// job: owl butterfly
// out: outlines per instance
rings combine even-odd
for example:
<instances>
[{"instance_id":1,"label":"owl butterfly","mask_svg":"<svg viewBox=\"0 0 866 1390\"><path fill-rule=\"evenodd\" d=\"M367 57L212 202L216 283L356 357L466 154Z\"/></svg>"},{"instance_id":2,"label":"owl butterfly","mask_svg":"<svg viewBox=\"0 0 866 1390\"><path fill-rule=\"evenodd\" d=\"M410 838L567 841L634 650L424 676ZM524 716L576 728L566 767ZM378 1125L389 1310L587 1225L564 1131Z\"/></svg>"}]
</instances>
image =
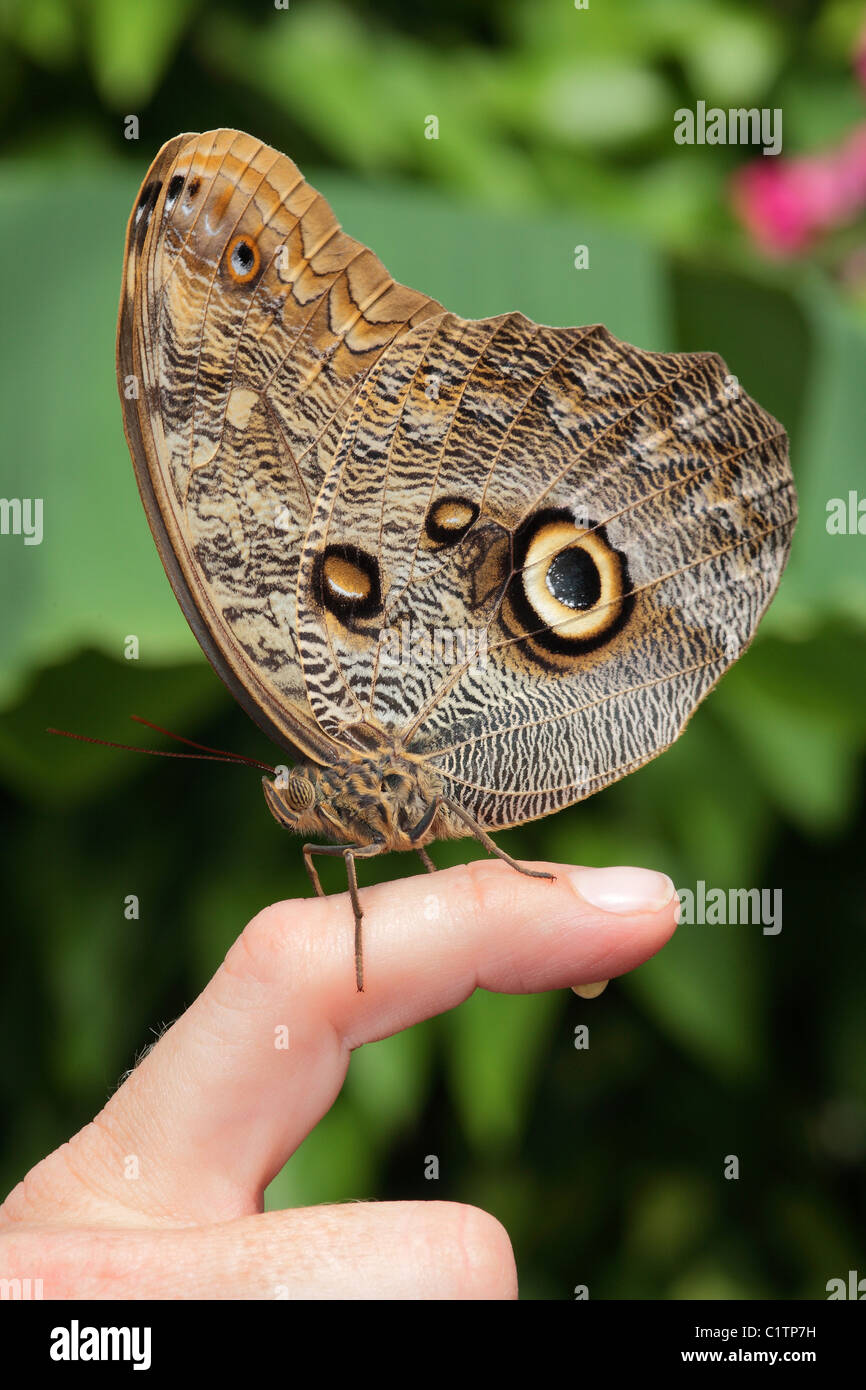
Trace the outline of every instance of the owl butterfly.
<instances>
[{"instance_id":1,"label":"owl butterfly","mask_svg":"<svg viewBox=\"0 0 866 1390\"><path fill-rule=\"evenodd\" d=\"M488 832L530 821L577 802L649 761L677 738L695 707L747 645L780 580L797 514L783 428L740 390L717 355L651 353L626 345L600 326L555 329L515 313L469 321L392 279L372 252L342 232L330 208L288 158L246 134L226 129L169 140L149 170L128 222L117 344L118 377L128 441L149 522L175 594L206 656L242 706L296 764L290 774L263 780L267 805L280 824L313 840L302 851L316 892L322 892L312 855L343 855L353 904L357 987L363 988L360 906L354 860L392 850L416 850L429 869L428 842L471 834L516 868Z\"/></svg>"}]
</instances>

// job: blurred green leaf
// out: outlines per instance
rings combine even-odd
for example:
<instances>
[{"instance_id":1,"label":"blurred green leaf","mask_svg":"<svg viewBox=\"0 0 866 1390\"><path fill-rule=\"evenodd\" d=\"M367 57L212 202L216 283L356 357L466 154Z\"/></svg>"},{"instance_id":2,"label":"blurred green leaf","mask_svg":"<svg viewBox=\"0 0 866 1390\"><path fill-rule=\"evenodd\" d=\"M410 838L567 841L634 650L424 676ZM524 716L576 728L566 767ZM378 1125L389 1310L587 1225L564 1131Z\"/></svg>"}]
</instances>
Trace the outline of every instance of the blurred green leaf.
<instances>
[{"instance_id":1,"label":"blurred green leaf","mask_svg":"<svg viewBox=\"0 0 866 1390\"><path fill-rule=\"evenodd\" d=\"M376 1176L380 1137L375 1129L362 1123L361 1118L342 1097L316 1127L268 1187L265 1194L265 1210L272 1210L375 1197L377 1193Z\"/></svg>"},{"instance_id":2,"label":"blurred green leaf","mask_svg":"<svg viewBox=\"0 0 866 1390\"><path fill-rule=\"evenodd\" d=\"M0 9L0 26L9 40L23 49L34 62L49 67L58 67L69 62L77 48L74 10L66 0L21 0L17 3L7 1Z\"/></svg>"},{"instance_id":3,"label":"blurred green leaf","mask_svg":"<svg viewBox=\"0 0 866 1390\"><path fill-rule=\"evenodd\" d=\"M561 1011L560 995L553 993L511 997L478 990L451 1017L447 1040L447 1067L453 1099L464 1129L472 1145L496 1150L514 1143L522 1131L531 1099L538 1061L548 1039L554 1019Z\"/></svg>"},{"instance_id":4,"label":"blurred green leaf","mask_svg":"<svg viewBox=\"0 0 866 1390\"><path fill-rule=\"evenodd\" d=\"M88 0L90 49L97 83L106 101L125 114L138 114L142 105L149 100L173 55L180 37L198 6L197 0L137 0L133 3L118 3L114 0Z\"/></svg>"},{"instance_id":5,"label":"blurred green leaf","mask_svg":"<svg viewBox=\"0 0 866 1390\"><path fill-rule=\"evenodd\" d=\"M609 59L567 63L553 54L551 68L537 92L534 111L530 109L529 116L537 121L541 132L579 144L607 146L633 141L672 117L673 102L669 88L661 76L646 67Z\"/></svg>"},{"instance_id":6,"label":"blurred green leaf","mask_svg":"<svg viewBox=\"0 0 866 1390\"><path fill-rule=\"evenodd\" d=\"M0 773L5 783L26 798L57 805L81 802L105 792L106 788L140 776L143 764L151 758L47 734L49 726L85 736L176 752L180 746L132 721L130 715L138 715L179 733L226 701L225 689L203 658L191 667L152 669L139 662L115 663L87 653L62 666L43 670L23 693L22 703L0 715ZM190 764L178 762L176 769L189 768Z\"/></svg>"},{"instance_id":7,"label":"blurred green leaf","mask_svg":"<svg viewBox=\"0 0 866 1390\"><path fill-rule=\"evenodd\" d=\"M703 1063L723 1080L750 1079L764 1071L765 1023L762 1013L763 982L757 948L752 938L757 934L767 952L772 938L761 937L761 927L742 924L721 926L698 924L680 925L673 941L662 952L623 981L623 988L635 997L689 1056ZM712 881L707 887L723 887Z\"/></svg>"},{"instance_id":8,"label":"blurred green leaf","mask_svg":"<svg viewBox=\"0 0 866 1390\"><path fill-rule=\"evenodd\" d=\"M800 520L795 537L787 588L805 612L818 619L833 613L848 616L862 627L866 622L866 566L862 563L863 536L828 533L828 505L834 497L847 500L850 489L863 489L863 383L866 378L866 325L849 309L845 308L832 291L813 277L800 299L814 338L814 368L807 386L803 433L795 466L800 496Z\"/></svg>"},{"instance_id":9,"label":"blurred green leaf","mask_svg":"<svg viewBox=\"0 0 866 1390\"><path fill-rule=\"evenodd\" d=\"M431 1078L434 1029L429 1024L416 1026L394 1036L360 1048L353 1053L346 1085L346 1092L365 1122L373 1125L383 1137L388 1137L416 1118L425 1101Z\"/></svg>"},{"instance_id":10,"label":"blurred green leaf","mask_svg":"<svg viewBox=\"0 0 866 1390\"><path fill-rule=\"evenodd\" d=\"M631 1258L649 1263L660 1269L671 1268L677 1273L692 1251L706 1239L714 1204L708 1182L691 1171L657 1173L643 1183L635 1195L627 1239Z\"/></svg>"},{"instance_id":11,"label":"blurred green leaf","mask_svg":"<svg viewBox=\"0 0 866 1390\"><path fill-rule=\"evenodd\" d=\"M753 9L711 5L706 7L708 11L699 31L695 33L685 56L685 65L692 90L710 106L773 105L766 90L777 74L784 56L781 31L771 18Z\"/></svg>"},{"instance_id":12,"label":"blurred green leaf","mask_svg":"<svg viewBox=\"0 0 866 1390\"><path fill-rule=\"evenodd\" d=\"M760 643L734 668L714 695L713 708L735 733L753 771L785 814L808 830L825 832L839 826L854 806L859 788L859 765L852 753L866 747L866 712L861 693L866 683L866 639L854 630L823 631L813 641Z\"/></svg>"}]
</instances>

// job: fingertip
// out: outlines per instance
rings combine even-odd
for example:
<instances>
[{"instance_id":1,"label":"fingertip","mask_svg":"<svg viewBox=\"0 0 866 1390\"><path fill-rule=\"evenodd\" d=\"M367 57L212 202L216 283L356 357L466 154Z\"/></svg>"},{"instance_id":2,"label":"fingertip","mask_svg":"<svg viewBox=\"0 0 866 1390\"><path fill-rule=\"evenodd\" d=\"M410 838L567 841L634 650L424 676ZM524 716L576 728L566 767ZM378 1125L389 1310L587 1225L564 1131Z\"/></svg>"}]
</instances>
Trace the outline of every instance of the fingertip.
<instances>
[{"instance_id":1,"label":"fingertip","mask_svg":"<svg viewBox=\"0 0 866 1390\"><path fill-rule=\"evenodd\" d=\"M463 1218L463 1241L467 1271L466 1298L486 1298L502 1300L513 1300L518 1298L518 1281L516 1264L512 1244L507 1231L500 1221L488 1212L473 1206L462 1206Z\"/></svg>"},{"instance_id":2,"label":"fingertip","mask_svg":"<svg viewBox=\"0 0 866 1390\"><path fill-rule=\"evenodd\" d=\"M518 1290L516 1265L510 1237L502 1224L487 1211L469 1204L438 1200L404 1204L408 1227L406 1251L409 1269L418 1259L428 1263L431 1274L426 1296L479 1300L516 1299Z\"/></svg>"}]
</instances>

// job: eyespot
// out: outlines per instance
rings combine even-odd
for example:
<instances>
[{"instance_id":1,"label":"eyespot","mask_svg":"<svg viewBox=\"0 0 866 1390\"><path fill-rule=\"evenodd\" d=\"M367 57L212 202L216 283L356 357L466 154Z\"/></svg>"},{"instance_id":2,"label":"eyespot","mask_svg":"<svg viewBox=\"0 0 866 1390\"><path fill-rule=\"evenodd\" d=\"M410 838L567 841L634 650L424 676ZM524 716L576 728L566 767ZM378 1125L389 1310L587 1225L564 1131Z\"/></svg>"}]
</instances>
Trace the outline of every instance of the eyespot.
<instances>
[{"instance_id":1,"label":"eyespot","mask_svg":"<svg viewBox=\"0 0 866 1390\"><path fill-rule=\"evenodd\" d=\"M565 653L591 650L610 640L626 620L633 604L625 557L610 545L602 526L577 524L567 510L546 510L529 519L515 536L513 577L508 590L508 605L519 628L534 642L551 652Z\"/></svg>"},{"instance_id":2,"label":"eyespot","mask_svg":"<svg viewBox=\"0 0 866 1390\"><path fill-rule=\"evenodd\" d=\"M155 181L147 184L142 190L136 209L134 219L134 225L138 227L143 217L146 225L161 191L162 181Z\"/></svg>"},{"instance_id":3,"label":"eyespot","mask_svg":"<svg viewBox=\"0 0 866 1390\"><path fill-rule=\"evenodd\" d=\"M169 210L173 207L183 187L186 174L178 173L173 176L168 185L164 207Z\"/></svg>"},{"instance_id":4,"label":"eyespot","mask_svg":"<svg viewBox=\"0 0 866 1390\"><path fill-rule=\"evenodd\" d=\"M455 544L464 537L479 515L479 506L466 498L455 496L446 496L436 500L429 508L425 522L425 530L428 538L436 544L442 546Z\"/></svg>"},{"instance_id":5,"label":"eyespot","mask_svg":"<svg viewBox=\"0 0 866 1390\"><path fill-rule=\"evenodd\" d=\"M188 201L194 198L198 193L200 186L200 180L198 177L194 177L189 183L187 191L187 199Z\"/></svg>"},{"instance_id":6,"label":"eyespot","mask_svg":"<svg viewBox=\"0 0 866 1390\"><path fill-rule=\"evenodd\" d=\"M344 621L369 616L381 607L381 589L378 564L375 558L354 545L333 545L325 548L318 557L315 580L316 591L320 601L326 609Z\"/></svg>"},{"instance_id":7,"label":"eyespot","mask_svg":"<svg viewBox=\"0 0 866 1390\"><path fill-rule=\"evenodd\" d=\"M226 264L231 278L238 284L244 285L249 283L256 275L260 267L260 256L257 245L247 236L242 234L235 237L230 244L226 253Z\"/></svg>"}]
</instances>

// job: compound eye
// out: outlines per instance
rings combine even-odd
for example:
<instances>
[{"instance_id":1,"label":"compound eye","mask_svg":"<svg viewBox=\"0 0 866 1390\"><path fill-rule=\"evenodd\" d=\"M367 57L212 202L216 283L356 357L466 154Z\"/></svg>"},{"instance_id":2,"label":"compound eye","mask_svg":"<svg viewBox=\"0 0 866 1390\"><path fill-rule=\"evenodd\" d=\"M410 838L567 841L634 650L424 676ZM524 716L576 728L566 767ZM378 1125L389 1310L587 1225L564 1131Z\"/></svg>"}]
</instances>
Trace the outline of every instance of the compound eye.
<instances>
[{"instance_id":1,"label":"compound eye","mask_svg":"<svg viewBox=\"0 0 866 1390\"><path fill-rule=\"evenodd\" d=\"M313 805L315 798L313 785L308 779L302 776L292 775L287 779L284 791L284 798L288 805L295 811L303 811Z\"/></svg>"}]
</instances>

